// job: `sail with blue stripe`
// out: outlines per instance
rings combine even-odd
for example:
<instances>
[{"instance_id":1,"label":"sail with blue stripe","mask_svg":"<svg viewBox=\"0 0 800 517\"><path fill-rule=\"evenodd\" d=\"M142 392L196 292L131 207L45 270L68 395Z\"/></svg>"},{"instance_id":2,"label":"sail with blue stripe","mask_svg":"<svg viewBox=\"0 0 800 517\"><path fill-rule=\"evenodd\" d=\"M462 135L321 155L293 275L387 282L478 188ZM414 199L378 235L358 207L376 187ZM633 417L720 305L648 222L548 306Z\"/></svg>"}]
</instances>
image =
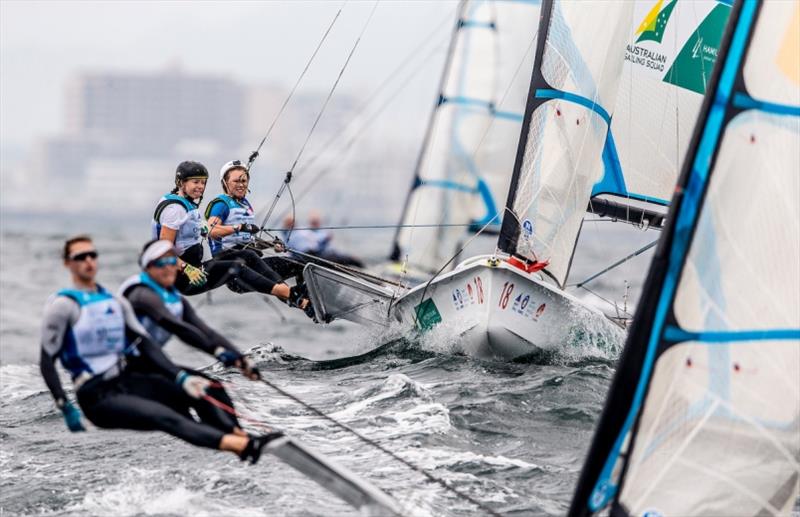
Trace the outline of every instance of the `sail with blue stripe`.
<instances>
[{"instance_id":1,"label":"sail with blue stripe","mask_svg":"<svg viewBox=\"0 0 800 517\"><path fill-rule=\"evenodd\" d=\"M609 195L666 206L672 198L675 184L702 104L703 96L719 51L719 45L730 11L729 0L639 0L634 5L633 31L623 53L624 63L614 115L603 154L604 170L602 177L593 187L592 196Z\"/></svg>"},{"instance_id":2,"label":"sail with blue stripe","mask_svg":"<svg viewBox=\"0 0 800 517\"><path fill-rule=\"evenodd\" d=\"M434 273L454 254L459 243L472 231L482 227L499 228L500 218L498 213L507 194L528 90L539 11L538 1L467 0L460 2L457 20L437 97L401 219L404 228L399 228L395 238L394 260L407 260L411 268ZM433 224L451 225L435 228L415 228L411 226Z\"/></svg>"},{"instance_id":3,"label":"sail with blue stripe","mask_svg":"<svg viewBox=\"0 0 800 517\"><path fill-rule=\"evenodd\" d=\"M628 339L573 500L569 515L580 516L610 510L611 515L789 515L797 506L800 487L800 2L743 0L734 4L720 55L684 165L667 228L662 235Z\"/></svg>"}]
</instances>

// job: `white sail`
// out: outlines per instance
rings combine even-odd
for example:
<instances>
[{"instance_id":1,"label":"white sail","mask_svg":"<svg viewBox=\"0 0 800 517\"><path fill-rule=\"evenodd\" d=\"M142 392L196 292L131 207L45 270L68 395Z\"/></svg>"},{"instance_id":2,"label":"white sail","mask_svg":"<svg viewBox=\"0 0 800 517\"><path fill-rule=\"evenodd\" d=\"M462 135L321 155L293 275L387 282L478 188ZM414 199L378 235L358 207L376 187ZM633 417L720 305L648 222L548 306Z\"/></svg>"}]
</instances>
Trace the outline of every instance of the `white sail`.
<instances>
[{"instance_id":1,"label":"white sail","mask_svg":"<svg viewBox=\"0 0 800 517\"><path fill-rule=\"evenodd\" d=\"M523 136L524 156L516 180L510 206L515 220L517 237L510 252L532 260L549 261L548 271L563 287L593 185L599 181L604 169L602 157L610 120L610 111L615 104L623 62L622 57L630 32L633 2L580 1L568 0L553 3L542 57L541 78L546 86L535 91L534 96L547 100L533 110L528 131Z\"/></svg>"},{"instance_id":2,"label":"white sail","mask_svg":"<svg viewBox=\"0 0 800 517\"><path fill-rule=\"evenodd\" d=\"M449 224L458 226L431 228L401 228L397 234L395 259L408 260L410 266L434 273L453 255L459 242L468 232L468 225L480 227L491 221L499 227L498 211L504 204L512 171L531 73L539 9L538 2L471 0L462 3L459 20L443 81L438 105L433 113L429 133L420 157L415 179L401 221L403 225Z\"/></svg>"},{"instance_id":3,"label":"white sail","mask_svg":"<svg viewBox=\"0 0 800 517\"><path fill-rule=\"evenodd\" d=\"M634 6L633 25L634 31L626 46L619 92L611 124L611 135L604 154L605 169L602 179L594 186L593 195L610 194L665 205L669 203L702 104L703 96L719 51L719 46L730 11L728 1L690 0L638 0Z\"/></svg>"},{"instance_id":4,"label":"white sail","mask_svg":"<svg viewBox=\"0 0 800 517\"><path fill-rule=\"evenodd\" d=\"M648 291L643 297L573 503L572 515L589 515L612 503L612 515L789 515L800 492L800 203L800 2L743 0L735 5L718 73L687 156L675 208L648 277Z\"/></svg>"},{"instance_id":5,"label":"white sail","mask_svg":"<svg viewBox=\"0 0 800 517\"><path fill-rule=\"evenodd\" d=\"M800 336L800 116L800 76L797 72L800 55L800 3L775 1L763 4L744 65L744 88L753 99L785 107L784 111L754 108L737 115L725 128L704 203L674 303L677 325L690 335L659 358L641 421L639 435L627 475L631 479L621 494L621 502L635 514L653 506L668 514L780 515L789 513L797 497L800 468L800 339L780 339L782 329ZM703 479L703 490L691 487ZM795 116L784 113L793 107Z\"/></svg>"}]
</instances>

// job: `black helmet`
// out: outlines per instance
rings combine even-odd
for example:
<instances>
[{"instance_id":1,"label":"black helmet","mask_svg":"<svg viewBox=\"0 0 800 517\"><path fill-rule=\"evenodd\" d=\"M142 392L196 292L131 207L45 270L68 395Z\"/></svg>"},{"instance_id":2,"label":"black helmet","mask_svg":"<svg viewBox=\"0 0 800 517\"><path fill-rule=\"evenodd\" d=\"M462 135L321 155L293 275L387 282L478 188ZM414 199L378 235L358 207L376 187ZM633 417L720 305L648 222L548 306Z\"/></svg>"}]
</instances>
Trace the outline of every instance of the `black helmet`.
<instances>
[{"instance_id":1,"label":"black helmet","mask_svg":"<svg viewBox=\"0 0 800 517\"><path fill-rule=\"evenodd\" d=\"M183 181L194 178L208 178L209 174L205 166L199 162L189 161L183 161L177 167L175 177L176 185Z\"/></svg>"}]
</instances>

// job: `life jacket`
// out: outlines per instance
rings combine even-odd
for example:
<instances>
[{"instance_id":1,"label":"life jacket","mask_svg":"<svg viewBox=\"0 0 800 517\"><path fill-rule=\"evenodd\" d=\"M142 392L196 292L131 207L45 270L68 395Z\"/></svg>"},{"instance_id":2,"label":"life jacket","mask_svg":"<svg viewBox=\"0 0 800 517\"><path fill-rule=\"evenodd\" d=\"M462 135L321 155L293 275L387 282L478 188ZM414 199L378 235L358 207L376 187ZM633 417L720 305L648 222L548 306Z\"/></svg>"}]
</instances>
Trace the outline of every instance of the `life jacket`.
<instances>
[{"instance_id":1,"label":"life jacket","mask_svg":"<svg viewBox=\"0 0 800 517\"><path fill-rule=\"evenodd\" d=\"M153 280L145 271L141 273L130 277L120 286L119 292L123 297L132 289L137 286L143 285L153 290L159 295L167 310L179 320L183 320L183 302L178 290L173 287L168 290ZM137 318L143 325L154 342L163 347L172 336L172 333L160 326L151 318L146 315L137 313Z\"/></svg>"},{"instance_id":2,"label":"life jacket","mask_svg":"<svg viewBox=\"0 0 800 517\"><path fill-rule=\"evenodd\" d=\"M168 193L161 198L155 210L151 226L153 239L159 239L162 226L159 220L164 209L171 204L179 204L188 212L188 217L178 230L175 240L175 247L180 258L186 262L195 266L200 266L203 258L202 237L201 233L203 224L202 217L197 205L185 197L172 193Z\"/></svg>"},{"instance_id":3,"label":"life jacket","mask_svg":"<svg viewBox=\"0 0 800 517\"><path fill-rule=\"evenodd\" d=\"M78 320L65 332L59 358L64 367L68 370L74 380L85 372L93 376L103 373L117 365L127 346L125 331L125 319L122 306L108 291L99 286L97 292L88 292L75 289L63 289L55 295L69 297L81 306Z\"/></svg>"},{"instance_id":4,"label":"life jacket","mask_svg":"<svg viewBox=\"0 0 800 517\"><path fill-rule=\"evenodd\" d=\"M241 224L255 224L254 210L248 201L244 198L241 200L237 200L226 194L221 194L211 201L207 207L205 213L206 220L210 218L212 207L217 203L224 203L227 207L229 211L228 216L220 223L227 226L235 226ZM247 244L253 240L253 235L247 232L236 232L218 239L209 239L209 245L213 256L226 249L236 248Z\"/></svg>"}]
</instances>

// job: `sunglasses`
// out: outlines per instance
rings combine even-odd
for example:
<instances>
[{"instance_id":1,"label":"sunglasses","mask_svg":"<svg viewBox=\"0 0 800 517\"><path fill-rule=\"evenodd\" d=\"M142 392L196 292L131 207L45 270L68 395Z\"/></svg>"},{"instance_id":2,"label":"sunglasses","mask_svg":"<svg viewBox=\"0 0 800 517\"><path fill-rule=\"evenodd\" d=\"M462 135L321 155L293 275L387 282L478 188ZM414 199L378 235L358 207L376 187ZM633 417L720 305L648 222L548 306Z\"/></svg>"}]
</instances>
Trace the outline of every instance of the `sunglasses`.
<instances>
[{"instance_id":1,"label":"sunglasses","mask_svg":"<svg viewBox=\"0 0 800 517\"><path fill-rule=\"evenodd\" d=\"M175 266L179 263L177 257L173 256L168 256L166 257L162 257L151 262L148 266L153 266L158 268L162 268L168 266Z\"/></svg>"},{"instance_id":2,"label":"sunglasses","mask_svg":"<svg viewBox=\"0 0 800 517\"><path fill-rule=\"evenodd\" d=\"M96 260L98 257L98 252L93 250L94 251L89 251L76 254L69 257L69 260L75 262L82 262L89 258Z\"/></svg>"}]
</instances>

